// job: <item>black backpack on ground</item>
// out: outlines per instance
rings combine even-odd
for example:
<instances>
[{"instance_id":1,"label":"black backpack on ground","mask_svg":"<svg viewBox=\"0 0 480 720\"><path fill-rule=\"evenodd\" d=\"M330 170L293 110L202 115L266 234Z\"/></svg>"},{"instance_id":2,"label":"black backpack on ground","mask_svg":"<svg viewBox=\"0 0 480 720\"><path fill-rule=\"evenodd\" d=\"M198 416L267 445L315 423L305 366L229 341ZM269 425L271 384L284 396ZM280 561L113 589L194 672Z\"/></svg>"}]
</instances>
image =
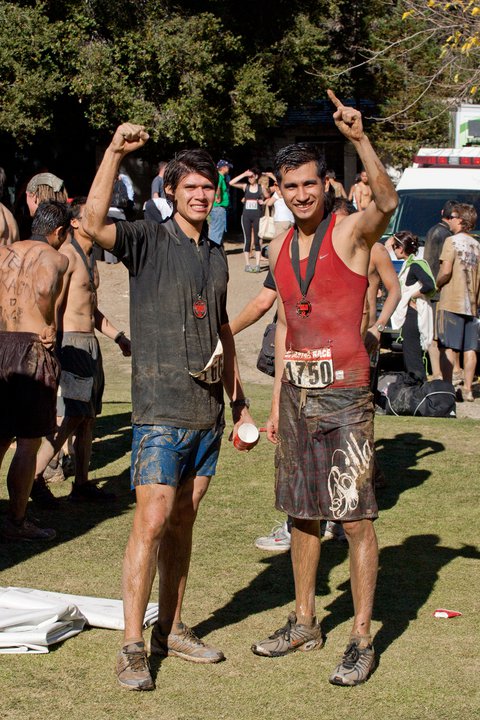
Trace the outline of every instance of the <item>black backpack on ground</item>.
<instances>
[{"instance_id":1,"label":"black backpack on ground","mask_svg":"<svg viewBox=\"0 0 480 720\"><path fill-rule=\"evenodd\" d=\"M441 380L435 380L422 383L414 379L406 372L380 376L376 400L376 405L388 415L418 416L429 417L456 417L455 390L452 384Z\"/></svg>"}]
</instances>

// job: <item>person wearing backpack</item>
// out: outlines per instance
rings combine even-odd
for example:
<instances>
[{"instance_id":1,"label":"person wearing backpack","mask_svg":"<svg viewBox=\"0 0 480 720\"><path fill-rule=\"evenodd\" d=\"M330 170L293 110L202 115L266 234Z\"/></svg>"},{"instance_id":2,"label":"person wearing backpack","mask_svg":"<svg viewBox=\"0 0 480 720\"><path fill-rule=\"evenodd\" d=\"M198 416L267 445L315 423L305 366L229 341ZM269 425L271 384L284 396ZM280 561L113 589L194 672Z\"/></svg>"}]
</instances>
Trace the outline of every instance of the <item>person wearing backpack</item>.
<instances>
[{"instance_id":1,"label":"person wearing backpack","mask_svg":"<svg viewBox=\"0 0 480 720\"><path fill-rule=\"evenodd\" d=\"M401 328L401 334L403 341L403 359L406 372L421 383L428 380L423 356L433 340L433 316L432 309L426 298L436 291L435 279L427 262L416 257L419 245L418 237L407 230L396 233L393 237L393 250L397 259L405 261L398 276L402 294L400 301L391 319L393 329Z\"/></svg>"}]
</instances>

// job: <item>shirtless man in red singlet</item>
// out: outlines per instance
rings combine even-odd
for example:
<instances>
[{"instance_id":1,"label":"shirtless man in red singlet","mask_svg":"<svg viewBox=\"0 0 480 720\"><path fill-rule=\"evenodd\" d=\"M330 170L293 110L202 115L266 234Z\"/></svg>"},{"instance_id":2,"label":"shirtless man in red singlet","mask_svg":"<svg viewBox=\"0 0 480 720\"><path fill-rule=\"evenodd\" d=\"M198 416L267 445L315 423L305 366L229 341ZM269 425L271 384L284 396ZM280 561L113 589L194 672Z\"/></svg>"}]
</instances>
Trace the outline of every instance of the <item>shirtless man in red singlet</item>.
<instances>
[{"instance_id":1,"label":"shirtless man in red singlet","mask_svg":"<svg viewBox=\"0 0 480 720\"><path fill-rule=\"evenodd\" d=\"M378 515L373 486L373 405L369 385L369 359L360 332L371 245L378 240L396 206L398 196L363 130L361 112L343 105L331 91L327 91L336 108L333 118L339 130L354 146L370 178L374 199L363 212L350 215L337 224L335 218L324 218L324 178L327 167L314 146L306 144L288 146L277 153L275 170L285 202L295 216L297 233L292 230L271 242L269 256L278 294L278 316L275 345L275 377L271 412L267 425L268 438L276 445L276 507L293 517L291 552L297 604L284 627L251 647L254 653L265 656L280 656L298 649L312 650L323 646L324 637L315 613L315 583L320 554L319 520L341 521L350 546L354 622L347 649L330 678L331 684L354 685L367 680L375 664L370 628L378 561L378 550L373 521Z\"/></svg>"},{"instance_id":2,"label":"shirtless man in red singlet","mask_svg":"<svg viewBox=\"0 0 480 720\"><path fill-rule=\"evenodd\" d=\"M63 278L68 266L68 259L56 251L65 239L68 226L67 207L61 203L41 203L38 208L32 227L32 239L14 243L0 248L0 465L12 441L16 438L16 451L8 472L9 511L0 532L6 540L49 540L56 536L53 530L39 527L26 518L26 508L34 476L36 455L43 436L52 431L55 425L55 403L59 370L58 362L53 352L55 341L55 302L61 290Z\"/></svg>"}]
</instances>

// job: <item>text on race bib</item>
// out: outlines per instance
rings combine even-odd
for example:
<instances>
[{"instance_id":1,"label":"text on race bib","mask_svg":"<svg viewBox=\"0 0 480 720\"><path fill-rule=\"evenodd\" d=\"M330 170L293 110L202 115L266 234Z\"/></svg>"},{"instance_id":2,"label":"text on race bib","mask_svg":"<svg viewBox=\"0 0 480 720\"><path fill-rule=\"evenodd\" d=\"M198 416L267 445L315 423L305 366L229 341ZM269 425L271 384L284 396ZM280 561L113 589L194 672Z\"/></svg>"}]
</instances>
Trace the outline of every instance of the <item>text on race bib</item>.
<instances>
[{"instance_id":1,"label":"text on race bib","mask_svg":"<svg viewBox=\"0 0 480 720\"><path fill-rule=\"evenodd\" d=\"M189 374L201 382L212 384L220 381L223 373L224 363L223 347L221 342L219 339L215 350L207 364L200 372L190 372Z\"/></svg>"},{"instance_id":2,"label":"text on race bib","mask_svg":"<svg viewBox=\"0 0 480 720\"><path fill-rule=\"evenodd\" d=\"M326 387L334 381L334 371L331 348L327 347L304 352L291 350L286 353L284 359L284 363L287 380L296 386L309 389Z\"/></svg>"}]
</instances>

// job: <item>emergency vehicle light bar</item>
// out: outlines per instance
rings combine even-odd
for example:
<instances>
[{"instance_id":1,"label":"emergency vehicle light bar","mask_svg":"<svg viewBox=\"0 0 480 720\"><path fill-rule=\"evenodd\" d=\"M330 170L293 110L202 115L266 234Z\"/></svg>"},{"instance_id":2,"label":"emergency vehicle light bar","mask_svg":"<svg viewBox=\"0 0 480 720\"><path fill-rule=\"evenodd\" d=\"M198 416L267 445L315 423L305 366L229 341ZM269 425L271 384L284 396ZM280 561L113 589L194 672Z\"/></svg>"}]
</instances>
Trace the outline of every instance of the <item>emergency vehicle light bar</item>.
<instances>
[{"instance_id":1,"label":"emergency vehicle light bar","mask_svg":"<svg viewBox=\"0 0 480 720\"><path fill-rule=\"evenodd\" d=\"M465 168L472 167L476 167L480 168L480 149L476 148L448 149L434 149L422 148L417 155L415 155L413 161L415 166L420 167L461 167Z\"/></svg>"}]
</instances>

